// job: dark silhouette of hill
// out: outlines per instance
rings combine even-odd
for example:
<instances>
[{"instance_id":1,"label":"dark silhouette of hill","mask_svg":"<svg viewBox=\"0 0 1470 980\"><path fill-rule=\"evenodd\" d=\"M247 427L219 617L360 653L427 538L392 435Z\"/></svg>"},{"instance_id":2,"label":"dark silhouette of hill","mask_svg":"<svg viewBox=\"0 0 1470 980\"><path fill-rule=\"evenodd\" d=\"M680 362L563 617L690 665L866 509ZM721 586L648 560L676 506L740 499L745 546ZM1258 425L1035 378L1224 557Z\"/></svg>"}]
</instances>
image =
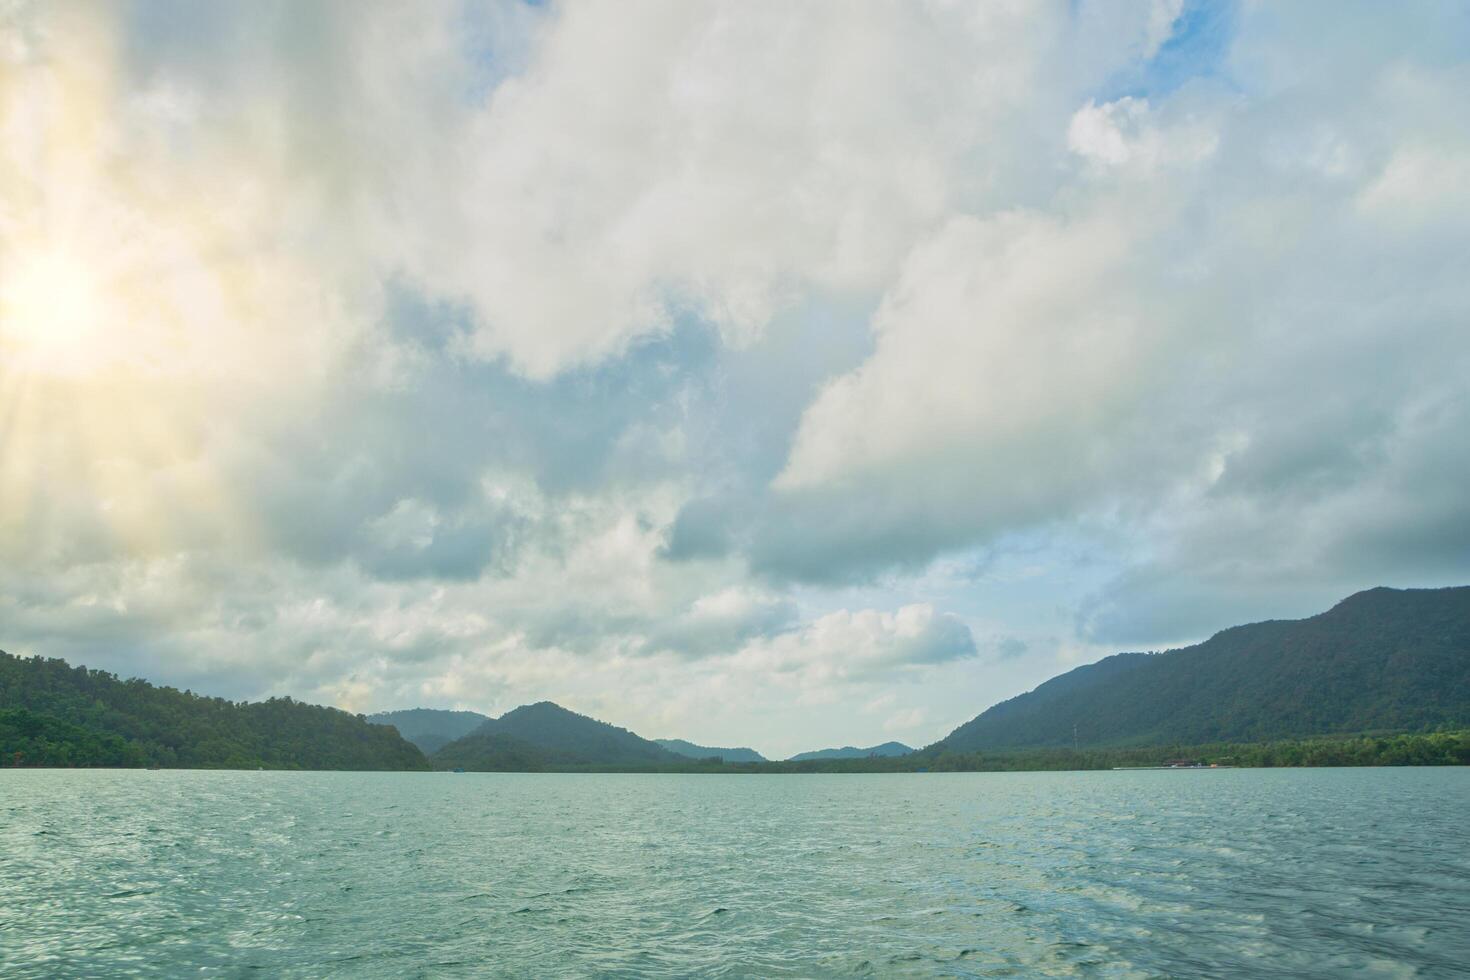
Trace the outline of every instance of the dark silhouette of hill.
<instances>
[{"instance_id":1,"label":"dark silhouette of hill","mask_svg":"<svg viewBox=\"0 0 1470 980\"><path fill-rule=\"evenodd\" d=\"M489 719L468 735L444 746L431 757L434 764L441 768L492 771L523 769L529 761L533 768L591 766L635 767L677 763L688 760L628 731L568 710L548 701L516 708L497 719Z\"/></svg>"},{"instance_id":2,"label":"dark silhouette of hill","mask_svg":"<svg viewBox=\"0 0 1470 980\"><path fill-rule=\"evenodd\" d=\"M793 756L788 761L797 762L810 760L857 759L876 757L882 758L906 755L915 750L901 743L891 741L866 748L849 746L804 752Z\"/></svg>"},{"instance_id":3,"label":"dark silhouette of hill","mask_svg":"<svg viewBox=\"0 0 1470 980\"><path fill-rule=\"evenodd\" d=\"M714 758L720 758L727 763L760 762L766 761L762 755L748 747L727 748L702 746L680 739L655 739L656 743L667 750L683 757L699 760Z\"/></svg>"},{"instance_id":4,"label":"dark silhouette of hill","mask_svg":"<svg viewBox=\"0 0 1470 980\"><path fill-rule=\"evenodd\" d=\"M925 750L966 752L1073 746L1074 733L1081 746L1117 746L1176 743L1247 742L1346 733L1422 731L1470 727L1470 586L1430 590L1373 589L1350 596L1325 613L1298 621L1270 621L1227 629L1195 646L1154 654L1122 653L1052 679L1032 691L996 705Z\"/></svg>"},{"instance_id":5,"label":"dark silhouette of hill","mask_svg":"<svg viewBox=\"0 0 1470 980\"><path fill-rule=\"evenodd\" d=\"M486 716L477 712L418 708L375 713L366 717L368 722L379 725L390 725L396 728L402 737L419 747L426 755L431 754L449 743L468 734L490 719Z\"/></svg>"},{"instance_id":6,"label":"dark silhouette of hill","mask_svg":"<svg viewBox=\"0 0 1470 980\"><path fill-rule=\"evenodd\" d=\"M69 664L59 659L21 658L0 652L0 764L63 766L150 766L192 768L248 768L406 770L430 768L423 754L391 728L369 724L362 716L282 697L251 703L212 698Z\"/></svg>"}]
</instances>

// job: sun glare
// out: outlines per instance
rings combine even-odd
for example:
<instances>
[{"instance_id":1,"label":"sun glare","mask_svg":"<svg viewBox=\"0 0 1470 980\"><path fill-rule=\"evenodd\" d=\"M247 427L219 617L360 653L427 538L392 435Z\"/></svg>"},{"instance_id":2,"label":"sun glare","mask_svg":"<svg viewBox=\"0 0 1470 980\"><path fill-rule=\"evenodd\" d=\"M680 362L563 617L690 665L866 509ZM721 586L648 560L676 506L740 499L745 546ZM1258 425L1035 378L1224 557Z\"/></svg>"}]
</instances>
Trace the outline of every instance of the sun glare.
<instances>
[{"instance_id":1,"label":"sun glare","mask_svg":"<svg viewBox=\"0 0 1470 980\"><path fill-rule=\"evenodd\" d=\"M95 359L105 311L99 297L97 283L83 262L62 250L45 250L20 256L13 266L0 272L0 340L8 366L54 374L82 373Z\"/></svg>"}]
</instances>

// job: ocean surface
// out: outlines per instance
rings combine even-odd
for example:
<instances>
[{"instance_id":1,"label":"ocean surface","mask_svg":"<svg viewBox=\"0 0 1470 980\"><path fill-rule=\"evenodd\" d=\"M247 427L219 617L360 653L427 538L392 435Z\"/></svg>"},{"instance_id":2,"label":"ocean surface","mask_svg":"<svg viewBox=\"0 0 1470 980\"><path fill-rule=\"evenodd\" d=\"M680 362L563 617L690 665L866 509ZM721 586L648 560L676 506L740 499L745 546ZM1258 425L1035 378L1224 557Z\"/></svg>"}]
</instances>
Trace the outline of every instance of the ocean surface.
<instances>
[{"instance_id":1,"label":"ocean surface","mask_svg":"<svg viewBox=\"0 0 1470 980\"><path fill-rule=\"evenodd\" d=\"M568 775L0 770L0 975L6 978L127 976L440 977L908 977L1470 977L1470 769L1365 769L991 774L827 775Z\"/></svg>"}]
</instances>

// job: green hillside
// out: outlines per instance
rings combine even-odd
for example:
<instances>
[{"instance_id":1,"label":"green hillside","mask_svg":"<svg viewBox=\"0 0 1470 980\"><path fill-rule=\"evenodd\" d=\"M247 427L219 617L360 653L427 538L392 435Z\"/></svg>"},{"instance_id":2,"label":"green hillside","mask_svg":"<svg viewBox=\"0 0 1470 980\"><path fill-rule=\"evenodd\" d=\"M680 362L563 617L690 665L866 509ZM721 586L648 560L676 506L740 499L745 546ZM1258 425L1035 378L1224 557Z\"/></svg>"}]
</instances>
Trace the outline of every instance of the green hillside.
<instances>
[{"instance_id":1,"label":"green hillside","mask_svg":"<svg viewBox=\"0 0 1470 980\"><path fill-rule=\"evenodd\" d=\"M245 768L407 770L429 768L424 755L390 728L368 724L362 716L279 697L251 704L212 698L68 664L60 659L22 658L0 652L0 765L153 766L189 768Z\"/></svg>"},{"instance_id":2,"label":"green hillside","mask_svg":"<svg viewBox=\"0 0 1470 980\"><path fill-rule=\"evenodd\" d=\"M762 755L749 747L720 747L702 746L680 739L655 739L658 745L675 754L690 759L701 760L718 758L728 763L766 762Z\"/></svg>"},{"instance_id":3,"label":"green hillside","mask_svg":"<svg viewBox=\"0 0 1470 980\"><path fill-rule=\"evenodd\" d=\"M390 725L396 728L401 736L414 744L428 756L449 743L470 733L490 719L479 712L417 708L377 713L367 716L366 721L376 725Z\"/></svg>"},{"instance_id":4,"label":"green hillside","mask_svg":"<svg viewBox=\"0 0 1470 980\"><path fill-rule=\"evenodd\" d=\"M1374 589L1353 595L1325 613L1300 621L1273 621L1226 629L1200 645L1157 654L1121 654L1056 677L1030 692L994 706L932 746L928 751L982 751L1073 746L1074 735L1082 746L1110 746L1255 742L1345 733L1408 732L1470 727L1470 586L1435 590Z\"/></svg>"},{"instance_id":5,"label":"green hillside","mask_svg":"<svg viewBox=\"0 0 1470 980\"><path fill-rule=\"evenodd\" d=\"M470 734L444 747L431 757L435 767L487 771L535 768L590 766L637 767L684 762L688 760L623 729L568 710L548 701L513 709L501 717L486 722Z\"/></svg>"},{"instance_id":6,"label":"green hillside","mask_svg":"<svg viewBox=\"0 0 1470 980\"><path fill-rule=\"evenodd\" d=\"M797 762L820 760L880 758L887 758L904 756L914 751L911 747L898 742L892 741L864 748L848 746L803 752L792 756L788 761Z\"/></svg>"}]
</instances>

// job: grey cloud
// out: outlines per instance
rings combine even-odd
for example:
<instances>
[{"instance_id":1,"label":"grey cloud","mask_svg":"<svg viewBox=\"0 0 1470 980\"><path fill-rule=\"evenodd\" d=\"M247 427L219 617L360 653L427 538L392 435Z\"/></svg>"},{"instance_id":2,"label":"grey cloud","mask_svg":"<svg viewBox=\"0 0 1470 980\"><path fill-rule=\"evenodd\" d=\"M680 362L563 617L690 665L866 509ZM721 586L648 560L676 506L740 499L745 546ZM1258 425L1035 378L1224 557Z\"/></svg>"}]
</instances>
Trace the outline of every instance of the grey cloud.
<instances>
[{"instance_id":1,"label":"grey cloud","mask_svg":"<svg viewBox=\"0 0 1470 980\"><path fill-rule=\"evenodd\" d=\"M451 349L457 311L400 297L391 308L400 343L409 338L418 347L403 384L346 383L310 418L265 418L222 460L274 547L314 565L356 559L370 572L392 578L441 575L450 578L473 578L485 570L506 572L527 539L550 540L558 534L553 514L534 519L486 498L482 484L487 477L521 479L549 498L649 485L677 476L689 461L628 435L639 432L679 431L688 410L682 401L691 378L714 356L709 333L696 326L639 346L621 360L545 382L526 381L497 366L464 361ZM398 506L416 500L438 512L431 539L414 546L382 542L383 525Z\"/></svg>"},{"instance_id":2,"label":"grey cloud","mask_svg":"<svg viewBox=\"0 0 1470 980\"><path fill-rule=\"evenodd\" d=\"M1001 660L1013 660L1024 656L1031 650L1027 642L1015 636L1000 636L993 640L991 646L996 657Z\"/></svg>"},{"instance_id":3,"label":"grey cloud","mask_svg":"<svg viewBox=\"0 0 1470 980\"><path fill-rule=\"evenodd\" d=\"M872 349L864 313L845 304L829 308L813 304L785 314L759 343L743 349L724 351L691 394L685 428L690 446L688 468L696 487L668 528L663 557L673 562L747 555L760 568L776 565L760 556L765 545L759 536L780 518L767 488L786 460L794 430L805 407L826 382L858 365ZM834 579L848 574L837 570Z\"/></svg>"},{"instance_id":4,"label":"grey cloud","mask_svg":"<svg viewBox=\"0 0 1470 980\"><path fill-rule=\"evenodd\" d=\"M422 542L398 542L384 546L369 542L359 560L365 570L377 578L389 581L424 577L453 580L475 580L497 559L501 559L501 574L510 570L504 556L512 549L515 532L526 525L512 516L486 522L457 522L436 524Z\"/></svg>"},{"instance_id":5,"label":"grey cloud","mask_svg":"<svg viewBox=\"0 0 1470 980\"><path fill-rule=\"evenodd\" d=\"M1387 425L1320 431L1310 443L1347 445L1337 466L1346 479L1321 480L1320 455L1262 485L1260 468L1247 451L1238 458L1250 479L1230 479L1237 458L1231 457L1220 480L1169 533L1157 555L1136 565L1085 603L1079 614L1079 631L1094 642L1124 644L1190 641L1240 621L1309 615L1353 592L1376 586L1423 587L1462 584L1470 574L1470 508L1459 488L1470 478L1470 450L1458 435L1470 425L1470 404L1447 391ZM1351 447L1348 432L1364 441Z\"/></svg>"},{"instance_id":6,"label":"grey cloud","mask_svg":"<svg viewBox=\"0 0 1470 980\"><path fill-rule=\"evenodd\" d=\"M667 540L660 555L673 562L704 558L720 558L730 553L735 543L733 533L738 523L738 503L728 499L705 497L688 501L680 509L668 531Z\"/></svg>"},{"instance_id":7,"label":"grey cloud","mask_svg":"<svg viewBox=\"0 0 1470 980\"><path fill-rule=\"evenodd\" d=\"M913 498L923 492L896 480L885 488L876 479L858 493L799 493L770 496L749 533L749 556L753 570L776 580L835 585L869 582L878 574L896 570L914 572L942 551L958 546L967 537L961 529L963 520L945 500L932 510Z\"/></svg>"},{"instance_id":8,"label":"grey cloud","mask_svg":"<svg viewBox=\"0 0 1470 980\"><path fill-rule=\"evenodd\" d=\"M798 621L798 607L791 600L772 596L731 593L722 604L717 597L709 597L677 616L653 625L647 632L644 647L651 652L671 652L687 658L701 658L736 651L753 638L774 636L792 629Z\"/></svg>"},{"instance_id":9,"label":"grey cloud","mask_svg":"<svg viewBox=\"0 0 1470 980\"><path fill-rule=\"evenodd\" d=\"M916 666L934 665L975 656L977 649L971 630L963 621L953 615L942 615L935 618L929 629L905 646L905 664Z\"/></svg>"}]
</instances>

